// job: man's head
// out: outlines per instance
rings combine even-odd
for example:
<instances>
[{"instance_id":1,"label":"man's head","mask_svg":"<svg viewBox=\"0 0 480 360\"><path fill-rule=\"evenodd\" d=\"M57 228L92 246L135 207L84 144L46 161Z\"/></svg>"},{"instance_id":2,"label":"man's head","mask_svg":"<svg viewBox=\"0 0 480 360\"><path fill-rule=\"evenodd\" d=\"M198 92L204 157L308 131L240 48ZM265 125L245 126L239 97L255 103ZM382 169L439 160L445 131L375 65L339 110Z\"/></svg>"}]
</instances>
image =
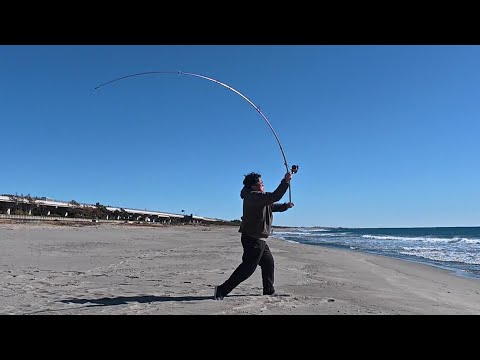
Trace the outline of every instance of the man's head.
<instances>
[{"instance_id":1,"label":"man's head","mask_svg":"<svg viewBox=\"0 0 480 360\"><path fill-rule=\"evenodd\" d=\"M262 179L260 174L253 172L246 175L245 176L243 183L246 187L251 189L255 191L264 191L264 187Z\"/></svg>"}]
</instances>

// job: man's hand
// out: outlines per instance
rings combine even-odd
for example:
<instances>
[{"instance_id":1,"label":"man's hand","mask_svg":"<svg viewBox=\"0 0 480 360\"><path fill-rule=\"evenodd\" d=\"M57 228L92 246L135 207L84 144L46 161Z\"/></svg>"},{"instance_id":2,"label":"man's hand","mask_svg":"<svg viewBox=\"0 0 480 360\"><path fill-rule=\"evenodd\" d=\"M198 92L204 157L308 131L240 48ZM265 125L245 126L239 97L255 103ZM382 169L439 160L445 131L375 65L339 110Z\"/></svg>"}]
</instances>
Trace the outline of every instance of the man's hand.
<instances>
[{"instance_id":1,"label":"man's hand","mask_svg":"<svg viewBox=\"0 0 480 360\"><path fill-rule=\"evenodd\" d=\"M291 177L292 179L292 174L289 172L286 173L284 178L287 183L290 183Z\"/></svg>"},{"instance_id":2,"label":"man's hand","mask_svg":"<svg viewBox=\"0 0 480 360\"><path fill-rule=\"evenodd\" d=\"M287 205L288 208L291 208L295 205L291 202L288 202Z\"/></svg>"}]
</instances>

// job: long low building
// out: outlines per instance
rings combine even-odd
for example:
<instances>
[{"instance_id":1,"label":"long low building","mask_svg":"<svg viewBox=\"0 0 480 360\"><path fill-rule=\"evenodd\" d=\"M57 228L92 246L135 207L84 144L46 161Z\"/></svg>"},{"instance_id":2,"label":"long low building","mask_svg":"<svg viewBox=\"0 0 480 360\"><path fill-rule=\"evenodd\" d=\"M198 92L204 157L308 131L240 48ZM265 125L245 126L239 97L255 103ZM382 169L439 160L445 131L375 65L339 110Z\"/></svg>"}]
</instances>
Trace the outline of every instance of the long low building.
<instances>
[{"instance_id":1,"label":"long low building","mask_svg":"<svg viewBox=\"0 0 480 360\"><path fill-rule=\"evenodd\" d=\"M59 216L72 218L79 217L85 218L86 214L91 216L92 220L96 220L100 219L107 220L141 221L148 222L175 223L207 223L224 222L224 220L202 217L193 215L188 215L136 209L88 204L83 204L72 201L68 202L45 198L33 198L29 196L5 195L0 195L0 214L13 215L13 214L22 215Z\"/></svg>"}]
</instances>

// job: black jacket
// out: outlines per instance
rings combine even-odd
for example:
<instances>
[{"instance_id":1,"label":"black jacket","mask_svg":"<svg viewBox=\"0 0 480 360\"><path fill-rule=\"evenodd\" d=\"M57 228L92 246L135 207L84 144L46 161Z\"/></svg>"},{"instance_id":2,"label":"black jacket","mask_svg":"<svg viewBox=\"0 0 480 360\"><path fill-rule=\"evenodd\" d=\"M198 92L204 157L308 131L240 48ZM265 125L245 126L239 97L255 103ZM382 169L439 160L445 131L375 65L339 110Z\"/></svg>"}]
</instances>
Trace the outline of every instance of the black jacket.
<instances>
[{"instance_id":1,"label":"black jacket","mask_svg":"<svg viewBox=\"0 0 480 360\"><path fill-rule=\"evenodd\" d=\"M288 204L286 203L281 204L275 203L281 199L288 189L288 184L283 178L282 181L274 192L266 192L254 191L249 188L245 187L242 189L240 195L243 200L243 214L239 232L257 239L266 238L270 235L273 218L273 212L282 212L288 210Z\"/></svg>"}]
</instances>

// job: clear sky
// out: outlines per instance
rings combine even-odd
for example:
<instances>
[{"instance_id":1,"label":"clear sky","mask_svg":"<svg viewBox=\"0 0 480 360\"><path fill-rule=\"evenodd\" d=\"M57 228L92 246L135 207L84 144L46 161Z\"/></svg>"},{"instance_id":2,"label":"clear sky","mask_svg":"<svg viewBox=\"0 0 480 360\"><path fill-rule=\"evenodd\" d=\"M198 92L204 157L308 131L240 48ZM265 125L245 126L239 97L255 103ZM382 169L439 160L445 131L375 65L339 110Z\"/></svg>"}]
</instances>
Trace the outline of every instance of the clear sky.
<instances>
[{"instance_id":1,"label":"clear sky","mask_svg":"<svg viewBox=\"0 0 480 360\"><path fill-rule=\"evenodd\" d=\"M389 227L438 226L480 226L480 46L367 45L211 45L53 46L3 45L0 49L0 136L1 150L0 193L50 197L60 200L180 213L232 220L241 218L242 202L239 195L244 175L252 171L261 173L267 191L273 191L286 172L282 154L272 132L260 114L239 95L213 82L191 76L172 74L134 77L94 90L101 84L119 77L147 71L179 71L196 73L217 79L242 93L261 109L278 135L289 166L299 164L299 172L293 176L291 187L294 208L274 216L274 225L298 226ZM281 201L288 201L288 191Z\"/></svg>"}]
</instances>

